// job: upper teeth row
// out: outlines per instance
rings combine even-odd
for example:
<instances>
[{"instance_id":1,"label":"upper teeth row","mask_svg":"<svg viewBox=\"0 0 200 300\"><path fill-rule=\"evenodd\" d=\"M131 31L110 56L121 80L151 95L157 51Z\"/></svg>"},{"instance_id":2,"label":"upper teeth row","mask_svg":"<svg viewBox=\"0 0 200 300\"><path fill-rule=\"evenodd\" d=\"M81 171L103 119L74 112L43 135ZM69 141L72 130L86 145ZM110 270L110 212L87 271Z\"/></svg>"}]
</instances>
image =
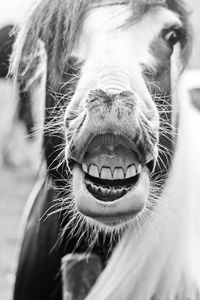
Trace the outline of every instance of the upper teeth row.
<instances>
[{"instance_id":1,"label":"upper teeth row","mask_svg":"<svg viewBox=\"0 0 200 300\"><path fill-rule=\"evenodd\" d=\"M102 167L100 171L99 170L96 164L91 164L88 168L86 164L82 164L83 171L94 177L110 180L117 180L130 178L135 176L141 172L141 165L138 165L137 167L133 164L130 166L125 170L123 168L119 167L114 168L114 169L113 173L110 167Z\"/></svg>"}]
</instances>

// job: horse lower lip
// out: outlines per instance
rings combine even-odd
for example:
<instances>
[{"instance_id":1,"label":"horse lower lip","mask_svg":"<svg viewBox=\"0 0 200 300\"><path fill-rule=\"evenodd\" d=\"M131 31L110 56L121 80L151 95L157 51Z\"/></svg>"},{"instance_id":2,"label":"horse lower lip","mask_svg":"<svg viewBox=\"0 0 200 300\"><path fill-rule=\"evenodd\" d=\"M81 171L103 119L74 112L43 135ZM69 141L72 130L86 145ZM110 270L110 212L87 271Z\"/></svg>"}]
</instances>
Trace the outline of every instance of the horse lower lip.
<instances>
[{"instance_id":1,"label":"horse lower lip","mask_svg":"<svg viewBox=\"0 0 200 300\"><path fill-rule=\"evenodd\" d=\"M86 186L85 178L85 174L81 168L80 164L75 163L73 167L72 174L72 190L77 211L83 215L97 221L98 218L116 218L120 221L128 216L131 218L133 217L143 210L145 203L148 199L149 195L150 185L149 170L145 167L143 167L139 176L138 181L130 190L129 192L119 199L115 201L111 201L109 196L109 201L105 201L99 200L92 195L88 190Z\"/></svg>"},{"instance_id":2,"label":"horse lower lip","mask_svg":"<svg viewBox=\"0 0 200 300\"><path fill-rule=\"evenodd\" d=\"M97 217L96 220L104 224L112 227L113 226L120 225L118 224L126 222L128 221L134 217L137 213L129 216L123 216L123 217L121 216L117 217L119 216L112 217L114 218L110 217L105 218L103 217Z\"/></svg>"}]
</instances>

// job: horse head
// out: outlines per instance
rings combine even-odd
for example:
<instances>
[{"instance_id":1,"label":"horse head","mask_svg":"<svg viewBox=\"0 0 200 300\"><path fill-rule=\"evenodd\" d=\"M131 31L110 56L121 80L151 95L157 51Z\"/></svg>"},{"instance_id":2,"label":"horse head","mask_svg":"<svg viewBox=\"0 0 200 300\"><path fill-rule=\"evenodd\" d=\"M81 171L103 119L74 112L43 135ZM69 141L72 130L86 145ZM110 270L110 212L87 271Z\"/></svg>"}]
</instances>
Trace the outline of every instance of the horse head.
<instances>
[{"instance_id":1,"label":"horse head","mask_svg":"<svg viewBox=\"0 0 200 300\"><path fill-rule=\"evenodd\" d=\"M179 119L173 92L179 77L187 62L190 46L190 28L186 10L182 1L170 0L129 0L125 1L55 0L41 0L36 3L34 8L18 35L12 60L12 67L17 77L29 82L34 76L41 47L45 48L46 58L46 108L44 120L44 150L50 182L61 192L56 212L62 211L66 225L64 231L72 227L72 235L78 234L78 244L84 235L89 233L89 242L95 243L92 239L103 233L112 237L120 236L126 231L142 232L140 240L126 234L126 242L131 240L129 250L134 248L135 258L131 260L134 272L134 289L137 300L153 299L153 293L160 281L161 270L157 271L155 280L149 280L152 284L150 293L150 282L143 291L139 288L144 272L164 265L153 264L153 245L146 256L141 257L141 251L148 247L149 233L145 228L149 227L148 216L155 214L156 207L161 205L160 197L170 176L170 169L176 148ZM113 288L110 282L111 273L119 256L114 256L113 262L100 283L98 292L87 299L129 299L128 286L122 283L123 275L127 276L128 268L117 278L113 275L113 286L124 287L125 294L116 295L114 289L104 298L101 294L102 287L108 280L107 291ZM118 267L118 275L130 256L127 251ZM120 260L125 249L125 242L119 245ZM177 299L160 297L154 299Z\"/></svg>"},{"instance_id":2,"label":"horse head","mask_svg":"<svg viewBox=\"0 0 200 300\"><path fill-rule=\"evenodd\" d=\"M182 67L187 57L188 47L188 25L185 11L181 2L177 5L175 1L96 1L92 3L88 1L59 1L59 5L50 1L38 4L39 12L37 18L34 11L31 17L36 19L22 31L21 40L27 41L21 48L17 64L24 54L30 57L39 38L43 40L47 54L47 84L54 93L48 92L50 99L47 105L52 106L59 116L59 122L52 120L52 112L46 114L47 141L58 148L58 144L65 145L57 152L45 142L47 160L50 169L58 169L64 178L71 177L72 181L70 190L75 214L93 225L103 226L110 231L123 227L129 223L143 217L143 213L152 207L155 197L159 194L168 172L173 150L174 134L172 120L172 109L171 88L172 82L171 59L177 47ZM59 136L59 141L53 137L56 131ZM36 31L34 36L30 34L32 30ZM57 17L57 21L52 17L55 13ZM50 129L52 122L55 130Z\"/></svg>"}]
</instances>

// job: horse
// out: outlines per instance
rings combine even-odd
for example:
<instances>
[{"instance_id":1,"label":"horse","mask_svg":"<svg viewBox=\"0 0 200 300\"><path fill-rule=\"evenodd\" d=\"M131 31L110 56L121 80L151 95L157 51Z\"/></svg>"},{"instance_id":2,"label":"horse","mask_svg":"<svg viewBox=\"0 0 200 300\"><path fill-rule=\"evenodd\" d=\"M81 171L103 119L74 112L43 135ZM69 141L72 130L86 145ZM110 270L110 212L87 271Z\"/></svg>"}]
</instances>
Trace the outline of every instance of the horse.
<instances>
[{"instance_id":1,"label":"horse","mask_svg":"<svg viewBox=\"0 0 200 300\"><path fill-rule=\"evenodd\" d=\"M190 153L197 153L195 143L191 142L190 129L191 122L188 116L190 109L188 102L180 95L184 85L178 84L180 76L188 62L191 45L191 30L186 7L183 1L169 0L38 0L33 6L20 29L15 44L11 62L11 71L17 81L34 83L38 73L38 60L43 61L43 87L45 91L45 99L36 99L39 107L38 114L43 108L43 149L47 175L38 182L30 198L29 206L24 217L23 237L17 270L14 292L14 300L39 299L62 299L61 268L61 259L68 253L92 253L99 256L104 269L86 299L105 300L109 299L166 300L184 299L197 300L200 296L198 245L198 219L195 213L198 207L195 190L197 163L190 164ZM198 156L192 154L191 159Z\"/></svg>"}]
</instances>

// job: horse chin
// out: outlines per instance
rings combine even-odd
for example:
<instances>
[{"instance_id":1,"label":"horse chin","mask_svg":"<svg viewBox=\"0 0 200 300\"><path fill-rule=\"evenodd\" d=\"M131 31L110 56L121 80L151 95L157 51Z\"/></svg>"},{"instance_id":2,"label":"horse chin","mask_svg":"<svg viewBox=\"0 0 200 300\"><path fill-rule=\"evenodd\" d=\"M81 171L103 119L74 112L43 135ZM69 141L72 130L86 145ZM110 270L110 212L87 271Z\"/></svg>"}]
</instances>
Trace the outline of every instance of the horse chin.
<instances>
[{"instance_id":1,"label":"horse chin","mask_svg":"<svg viewBox=\"0 0 200 300\"><path fill-rule=\"evenodd\" d=\"M128 191L119 198L112 200L108 197L103 200L94 195L88 187L87 178L87 173L84 172L81 165L75 162L73 169L73 195L77 210L84 216L91 220L108 227L112 227L121 226L137 217L136 216L142 212L149 197L150 183L149 169L145 166L143 166L140 173L132 184Z\"/></svg>"}]
</instances>

